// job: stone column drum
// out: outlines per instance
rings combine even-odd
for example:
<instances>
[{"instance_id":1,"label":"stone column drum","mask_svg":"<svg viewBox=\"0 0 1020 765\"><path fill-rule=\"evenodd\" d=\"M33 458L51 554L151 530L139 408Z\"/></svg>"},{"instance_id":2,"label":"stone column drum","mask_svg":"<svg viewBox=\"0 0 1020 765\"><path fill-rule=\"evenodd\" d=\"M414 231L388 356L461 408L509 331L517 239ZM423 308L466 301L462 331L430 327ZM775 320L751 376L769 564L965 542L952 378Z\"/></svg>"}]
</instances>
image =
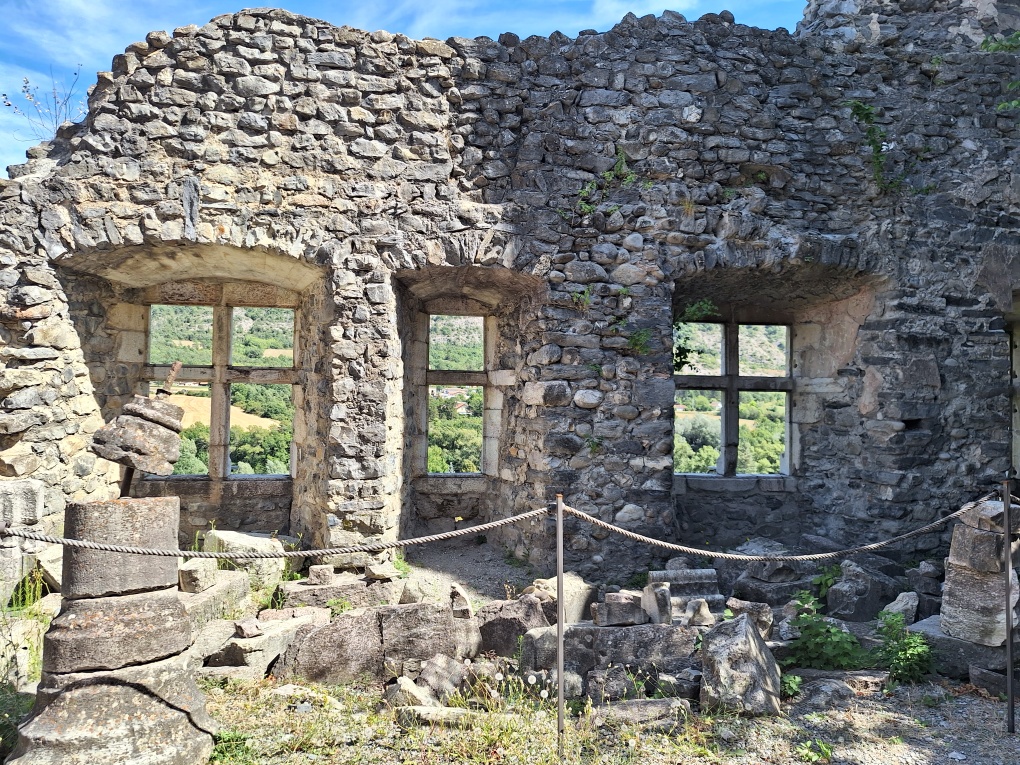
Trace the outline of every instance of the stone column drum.
<instances>
[{"instance_id":1,"label":"stone column drum","mask_svg":"<svg viewBox=\"0 0 1020 765\"><path fill-rule=\"evenodd\" d=\"M1003 646L1006 641L1004 563L1006 537L1004 533L1002 503L990 501L982 503L961 517L962 522L954 527L949 557L946 561L946 573L941 614L941 629L945 634L974 643L995 647ZM1014 625L1020 624L1016 608L1020 595L1016 570L1018 555L1017 542L1011 541L1011 601ZM1012 505L1012 541L1020 528L1020 506Z\"/></svg>"},{"instance_id":2,"label":"stone column drum","mask_svg":"<svg viewBox=\"0 0 1020 765\"><path fill-rule=\"evenodd\" d=\"M205 710L205 702L182 656L191 644L189 619L177 596L177 558L142 556L65 548L63 563L62 608L44 638L43 671L32 716L20 727L18 746L6 762L23 765L195 765L206 763L212 751L215 725ZM66 537L106 543L160 549L176 549L179 518L179 497L124 499L67 506Z\"/></svg>"}]
</instances>

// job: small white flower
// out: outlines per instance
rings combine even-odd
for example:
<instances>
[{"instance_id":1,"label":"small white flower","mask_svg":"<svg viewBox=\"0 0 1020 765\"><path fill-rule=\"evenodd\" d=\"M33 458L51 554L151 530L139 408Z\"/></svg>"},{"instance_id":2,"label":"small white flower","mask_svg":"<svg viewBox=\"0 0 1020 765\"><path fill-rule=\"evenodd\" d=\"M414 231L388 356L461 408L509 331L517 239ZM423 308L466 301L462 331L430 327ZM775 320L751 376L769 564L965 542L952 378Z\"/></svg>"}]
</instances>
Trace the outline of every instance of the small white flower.
<instances>
[{"instance_id":1,"label":"small white flower","mask_svg":"<svg viewBox=\"0 0 1020 765\"><path fill-rule=\"evenodd\" d=\"M491 697L495 699L500 697L500 695L497 689L490 689L489 693Z\"/></svg>"},{"instance_id":2,"label":"small white flower","mask_svg":"<svg viewBox=\"0 0 1020 765\"><path fill-rule=\"evenodd\" d=\"M527 677L527 681L529 685L533 685L536 684L537 680L536 675L532 674Z\"/></svg>"},{"instance_id":3,"label":"small white flower","mask_svg":"<svg viewBox=\"0 0 1020 765\"><path fill-rule=\"evenodd\" d=\"M540 697L543 699L547 699L549 695L548 690L544 689L540 692Z\"/></svg>"},{"instance_id":4,"label":"small white flower","mask_svg":"<svg viewBox=\"0 0 1020 765\"><path fill-rule=\"evenodd\" d=\"M497 672L494 679L498 682L500 682L504 680L504 676L501 672Z\"/></svg>"},{"instance_id":5,"label":"small white flower","mask_svg":"<svg viewBox=\"0 0 1020 765\"><path fill-rule=\"evenodd\" d=\"M465 659L464 662L465 666L469 666L471 664L471 660L469 659Z\"/></svg>"}]
</instances>

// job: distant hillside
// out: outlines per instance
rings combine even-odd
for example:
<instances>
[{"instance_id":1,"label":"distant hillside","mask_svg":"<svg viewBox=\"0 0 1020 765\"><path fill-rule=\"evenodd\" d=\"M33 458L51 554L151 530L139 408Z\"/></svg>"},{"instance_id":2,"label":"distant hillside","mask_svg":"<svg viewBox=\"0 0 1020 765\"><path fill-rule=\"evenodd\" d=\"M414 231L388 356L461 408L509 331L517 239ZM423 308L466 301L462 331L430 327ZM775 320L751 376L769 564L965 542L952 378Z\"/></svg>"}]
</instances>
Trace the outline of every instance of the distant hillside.
<instances>
[{"instance_id":1,"label":"distant hillside","mask_svg":"<svg viewBox=\"0 0 1020 765\"><path fill-rule=\"evenodd\" d=\"M741 325L739 339L741 374L750 375L783 375L786 369L786 328L778 325ZM721 348L722 326L718 324L700 323L682 324L680 329L684 347L689 348L688 363L682 374L721 374Z\"/></svg>"}]
</instances>

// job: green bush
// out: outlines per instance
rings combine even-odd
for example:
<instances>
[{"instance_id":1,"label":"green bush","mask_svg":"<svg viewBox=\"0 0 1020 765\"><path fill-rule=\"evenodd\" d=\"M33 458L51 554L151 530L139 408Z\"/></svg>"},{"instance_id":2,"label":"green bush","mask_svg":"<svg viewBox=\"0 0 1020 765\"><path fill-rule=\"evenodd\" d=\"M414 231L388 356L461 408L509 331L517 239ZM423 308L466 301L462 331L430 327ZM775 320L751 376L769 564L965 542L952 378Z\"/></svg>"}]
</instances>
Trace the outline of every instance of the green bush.
<instances>
[{"instance_id":1,"label":"green bush","mask_svg":"<svg viewBox=\"0 0 1020 765\"><path fill-rule=\"evenodd\" d=\"M842 630L828 621L817 612L819 602L808 591L802 591L795 596L798 607L798 613L791 623L800 633L800 637L792 642L788 665L806 668L827 669L856 669L867 663L867 658L856 637Z\"/></svg>"},{"instance_id":2,"label":"green bush","mask_svg":"<svg viewBox=\"0 0 1020 765\"><path fill-rule=\"evenodd\" d=\"M876 650L881 666L888 668L891 681L913 683L919 682L927 674L931 672L933 660L932 649L922 634L907 631L902 614L883 611L879 615L880 624L878 631L883 644Z\"/></svg>"}]
</instances>

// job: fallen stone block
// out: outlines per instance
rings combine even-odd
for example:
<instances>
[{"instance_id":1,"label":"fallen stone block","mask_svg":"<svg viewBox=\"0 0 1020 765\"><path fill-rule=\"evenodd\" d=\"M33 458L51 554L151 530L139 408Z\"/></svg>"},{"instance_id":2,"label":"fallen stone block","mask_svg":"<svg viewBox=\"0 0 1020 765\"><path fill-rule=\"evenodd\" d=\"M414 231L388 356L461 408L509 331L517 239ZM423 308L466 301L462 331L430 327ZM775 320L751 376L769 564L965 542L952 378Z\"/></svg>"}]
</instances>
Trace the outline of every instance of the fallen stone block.
<instances>
[{"instance_id":1,"label":"fallen stone block","mask_svg":"<svg viewBox=\"0 0 1020 765\"><path fill-rule=\"evenodd\" d=\"M821 710L838 709L846 709L852 704L856 697L855 690L844 681L836 679L819 679L807 683L803 685L797 699L797 704L801 707Z\"/></svg>"},{"instance_id":2,"label":"fallen stone block","mask_svg":"<svg viewBox=\"0 0 1020 765\"><path fill-rule=\"evenodd\" d=\"M451 608L454 618L463 619L469 619L473 617L474 613L467 593L461 585L457 583L451 583L450 595Z\"/></svg>"},{"instance_id":3,"label":"fallen stone block","mask_svg":"<svg viewBox=\"0 0 1020 765\"><path fill-rule=\"evenodd\" d=\"M931 645L934 656L933 668L937 673L955 679L967 679L969 675L969 667L973 665L993 670L1003 670L1006 666L1004 646L992 647L957 638L945 633L941 626L941 616L935 615L911 625L906 629L923 635Z\"/></svg>"},{"instance_id":4,"label":"fallen stone block","mask_svg":"<svg viewBox=\"0 0 1020 765\"><path fill-rule=\"evenodd\" d=\"M398 677L394 683L386 688L384 695L385 702L394 707L438 707L442 706L432 693L429 688L418 685L410 679L405 677Z\"/></svg>"},{"instance_id":5,"label":"fallen stone block","mask_svg":"<svg viewBox=\"0 0 1020 765\"><path fill-rule=\"evenodd\" d=\"M716 624L716 618L711 612L707 603L703 598L689 600L682 619L684 624L691 627L709 627Z\"/></svg>"},{"instance_id":6,"label":"fallen stone block","mask_svg":"<svg viewBox=\"0 0 1020 765\"><path fill-rule=\"evenodd\" d=\"M989 500L969 509L959 517L961 522L975 529L999 533L1004 533L1004 521L1003 504L1001 500ZM1020 534L1020 505L1011 504L1011 522L1013 535Z\"/></svg>"},{"instance_id":7,"label":"fallen stone block","mask_svg":"<svg viewBox=\"0 0 1020 765\"><path fill-rule=\"evenodd\" d=\"M709 594L719 594L719 587L717 574L715 569L676 569L661 571L650 571L648 577L649 584L660 583L669 583L672 596L703 596Z\"/></svg>"},{"instance_id":8,"label":"fallen stone block","mask_svg":"<svg viewBox=\"0 0 1020 765\"><path fill-rule=\"evenodd\" d=\"M259 612L258 617L260 622L300 619L307 621L312 624L318 626L329 624L332 616L330 609L313 607L298 607L294 608L274 609L265 609Z\"/></svg>"},{"instance_id":9,"label":"fallen stone block","mask_svg":"<svg viewBox=\"0 0 1020 765\"><path fill-rule=\"evenodd\" d=\"M518 650L519 642L528 631L535 628L550 626L540 600L534 594L521 595L517 600L493 601L479 609L477 616L481 638L481 652L492 652L500 656L515 656Z\"/></svg>"},{"instance_id":10,"label":"fallen stone block","mask_svg":"<svg viewBox=\"0 0 1020 765\"><path fill-rule=\"evenodd\" d=\"M44 581L51 592L60 592L62 585L63 553L63 545L52 544L35 553L36 563Z\"/></svg>"},{"instance_id":11,"label":"fallen stone block","mask_svg":"<svg viewBox=\"0 0 1020 765\"><path fill-rule=\"evenodd\" d=\"M807 578L785 582L765 582L754 578L745 572L734 582L732 592L733 596L746 601L764 603L773 606L779 606L789 602L799 591L812 589L812 578Z\"/></svg>"},{"instance_id":12,"label":"fallen stone block","mask_svg":"<svg viewBox=\"0 0 1020 765\"><path fill-rule=\"evenodd\" d=\"M567 624L585 621L590 618L590 606L595 601L597 594L597 588L583 579L580 575L569 571L564 573L563 579L564 599L564 619ZM537 579L521 593L528 594L546 593L555 604L557 588L556 577L548 579ZM555 623L555 608L552 617L547 616L551 625Z\"/></svg>"},{"instance_id":13,"label":"fallen stone block","mask_svg":"<svg viewBox=\"0 0 1020 765\"><path fill-rule=\"evenodd\" d=\"M200 593L214 586L216 581L218 567L216 561L212 559L191 559L182 564L178 570L179 587L185 593Z\"/></svg>"},{"instance_id":14,"label":"fallen stone block","mask_svg":"<svg viewBox=\"0 0 1020 765\"><path fill-rule=\"evenodd\" d=\"M227 642L234 637L235 629L233 620L215 619L206 623L196 635L192 644L184 654L188 661L189 670L196 671L203 667L207 658L220 651Z\"/></svg>"},{"instance_id":15,"label":"fallen stone block","mask_svg":"<svg viewBox=\"0 0 1020 765\"><path fill-rule=\"evenodd\" d=\"M644 624L648 622L648 616L641 606L640 597L624 593L606 593L605 602L592 604L592 614L594 623L599 626L620 626Z\"/></svg>"},{"instance_id":16,"label":"fallen stone block","mask_svg":"<svg viewBox=\"0 0 1020 765\"><path fill-rule=\"evenodd\" d=\"M311 585L328 585L332 584L335 578L336 574L334 566L327 564L309 566L306 584Z\"/></svg>"},{"instance_id":17,"label":"fallen stone block","mask_svg":"<svg viewBox=\"0 0 1020 765\"><path fill-rule=\"evenodd\" d=\"M805 681L812 682L818 680L838 680L845 683L857 693L873 693L881 691L888 681L890 672L881 670L822 670L810 668L794 668L785 673L802 677Z\"/></svg>"},{"instance_id":18,"label":"fallen stone block","mask_svg":"<svg viewBox=\"0 0 1020 765\"><path fill-rule=\"evenodd\" d=\"M841 564L841 578L829 588L827 595L828 612L830 616L848 621L865 622L875 619L884 606L894 600L901 590L899 582L881 573L866 570L849 559Z\"/></svg>"},{"instance_id":19,"label":"fallen stone block","mask_svg":"<svg viewBox=\"0 0 1020 765\"><path fill-rule=\"evenodd\" d=\"M672 624L673 620L672 602L669 583L654 583L646 586L642 591L641 606L648 616L649 621L654 624Z\"/></svg>"},{"instance_id":20,"label":"fallen stone block","mask_svg":"<svg viewBox=\"0 0 1020 765\"><path fill-rule=\"evenodd\" d=\"M33 657L39 657L42 652L43 638L46 628L40 620L33 618L19 618L8 613L4 618L4 625L0 632L0 665L6 670L0 680L18 690L22 690L34 685L33 673L37 671L38 667L33 667Z\"/></svg>"},{"instance_id":21,"label":"fallen stone block","mask_svg":"<svg viewBox=\"0 0 1020 765\"><path fill-rule=\"evenodd\" d=\"M481 640L476 620L454 619L451 608L441 604L422 603L405 606L382 606L377 609L383 644L386 677L394 677L404 674L404 662L409 660L425 661L440 652L461 659L475 655L472 648L480 644ZM465 625L473 625L473 635L458 634L459 629ZM464 644L474 642L474 646Z\"/></svg>"},{"instance_id":22,"label":"fallen stone block","mask_svg":"<svg viewBox=\"0 0 1020 765\"><path fill-rule=\"evenodd\" d=\"M285 607L307 606L322 607L329 607L331 601L344 603L348 608L361 608L398 603L407 583L401 581L393 581L371 580L350 572L345 572L334 576L332 582L327 584L312 584L310 580L303 580L283 582L277 589L277 599Z\"/></svg>"},{"instance_id":23,"label":"fallen stone block","mask_svg":"<svg viewBox=\"0 0 1020 765\"><path fill-rule=\"evenodd\" d=\"M471 673L470 668L464 662L442 654L438 654L422 664L418 680L421 684L425 686L444 703L453 695L463 689Z\"/></svg>"},{"instance_id":24,"label":"fallen stone block","mask_svg":"<svg viewBox=\"0 0 1020 765\"><path fill-rule=\"evenodd\" d=\"M253 534L215 529L204 534L203 550L207 552L219 552L242 553L246 552L279 553L285 552L281 540L269 535ZM263 589L275 587L281 582L286 563L284 558L255 558L244 560L234 560L229 564L234 568L247 572L251 581L251 586L255 589Z\"/></svg>"},{"instance_id":25,"label":"fallen stone block","mask_svg":"<svg viewBox=\"0 0 1020 765\"><path fill-rule=\"evenodd\" d=\"M919 598L918 594L914 592L905 592L897 596L896 600L886 606L883 611L889 613L902 615L904 620L905 625L913 624L917 618Z\"/></svg>"},{"instance_id":26,"label":"fallen stone block","mask_svg":"<svg viewBox=\"0 0 1020 765\"><path fill-rule=\"evenodd\" d=\"M441 707L406 706L397 708L395 714L397 724L404 729L419 726L460 727L471 727L483 723L493 725L507 725L520 722L520 718L515 715L481 712L461 708Z\"/></svg>"},{"instance_id":27,"label":"fallen stone block","mask_svg":"<svg viewBox=\"0 0 1020 765\"><path fill-rule=\"evenodd\" d=\"M969 680L970 684L983 689L995 697L1006 698L1007 689L1006 684L1007 678L1005 672L996 672L971 665L969 669ZM1020 684L1014 680L1013 687L1014 699L1020 698Z\"/></svg>"},{"instance_id":28,"label":"fallen stone block","mask_svg":"<svg viewBox=\"0 0 1020 765\"><path fill-rule=\"evenodd\" d=\"M753 621L763 639L768 640L771 636L774 619L774 612L768 604L751 602L732 597L726 600L726 606L735 617L746 613Z\"/></svg>"},{"instance_id":29,"label":"fallen stone block","mask_svg":"<svg viewBox=\"0 0 1020 765\"><path fill-rule=\"evenodd\" d=\"M177 596L184 608L191 622L193 634L197 634L206 623L243 610L249 599L250 593L249 578L246 572L219 570L216 574L216 582L213 586L198 593L177 592Z\"/></svg>"},{"instance_id":30,"label":"fallen stone block","mask_svg":"<svg viewBox=\"0 0 1020 765\"><path fill-rule=\"evenodd\" d=\"M705 635L702 644L703 673L700 700L702 709L718 709L747 715L777 715L780 711L780 673L776 662L752 621L746 614L719 624Z\"/></svg>"},{"instance_id":31,"label":"fallen stone block","mask_svg":"<svg viewBox=\"0 0 1020 765\"><path fill-rule=\"evenodd\" d=\"M339 615L330 624L318 627L306 626L297 633L273 673L281 679L298 678L321 683L349 683L364 677L383 678L383 647L378 615L375 609L357 609Z\"/></svg>"},{"instance_id":32,"label":"fallen stone block","mask_svg":"<svg viewBox=\"0 0 1020 765\"><path fill-rule=\"evenodd\" d=\"M940 597L942 593L942 579L944 575L944 571L941 566L937 569L931 566L926 566L922 563L918 568L906 570L906 575L909 587L919 594Z\"/></svg>"},{"instance_id":33,"label":"fallen stone block","mask_svg":"<svg viewBox=\"0 0 1020 765\"><path fill-rule=\"evenodd\" d=\"M55 673L65 673L115 669L159 660L185 651L191 645L191 625L175 589L165 591L94 599L66 600L61 613L51 624L44 641L43 671Z\"/></svg>"},{"instance_id":34,"label":"fallen stone block","mask_svg":"<svg viewBox=\"0 0 1020 765\"><path fill-rule=\"evenodd\" d=\"M206 713L205 700L187 669L186 658L178 656L165 660L111 671L62 674L43 673L33 714L18 730L18 745L6 762L27 765L96 765L100 763L130 763L134 765L195 765L206 762L212 753L216 724Z\"/></svg>"},{"instance_id":35,"label":"fallen stone block","mask_svg":"<svg viewBox=\"0 0 1020 765\"><path fill-rule=\"evenodd\" d=\"M249 667L257 677L264 677L269 667L289 646L303 625L314 625L314 615L303 618L294 618L283 620L272 620L261 623L259 634L252 634L236 635L231 638L215 653L208 657L206 665L212 667Z\"/></svg>"},{"instance_id":36,"label":"fallen stone block","mask_svg":"<svg viewBox=\"0 0 1020 765\"><path fill-rule=\"evenodd\" d=\"M619 701L625 699L634 699L643 698L645 694L644 682L639 674L635 674L630 668L618 665L600 669L593 669L587 673L587 694L595 703L602 704Z\"/></svg>"},{"instance_id":37,"label":"fallen stone block","mask_svg":"<svg viewBox=\"0 0 1020 765\"><path fill-rule=\"evenodd\" d=\"M625 700L604 706L595 708L592 713L592 719L596 726L606 725L611 727L640 726L666 733L683 727L691 715L690 701L680 698L658 698L656 699L639 699Z\"/></svg>"}]
</instances>

